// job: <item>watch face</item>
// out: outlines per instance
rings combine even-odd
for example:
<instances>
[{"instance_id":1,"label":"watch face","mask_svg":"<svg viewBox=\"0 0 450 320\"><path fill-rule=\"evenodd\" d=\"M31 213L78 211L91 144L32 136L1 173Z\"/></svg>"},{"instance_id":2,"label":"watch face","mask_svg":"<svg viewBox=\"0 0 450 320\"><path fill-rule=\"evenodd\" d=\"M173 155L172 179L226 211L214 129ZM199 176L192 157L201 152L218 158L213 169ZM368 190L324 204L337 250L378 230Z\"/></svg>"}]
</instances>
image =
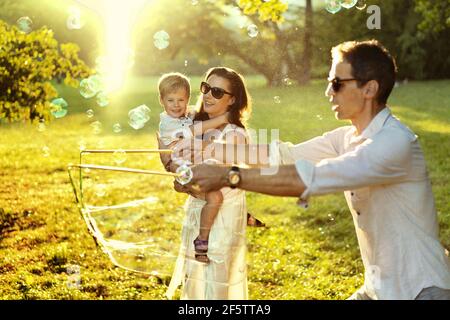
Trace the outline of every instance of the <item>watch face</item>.
<instances>
[{"instance_id":1,"label":"watch face","mask_svg":"<svg viewBox=\"0 0 450 320\"><path fill-rule=\"evenodd\" d=\"M234 173L230 175L230 183L233 185L235 185L239 183L240 179L239 175L238 173Z\"/></svg>"}]
</instances>

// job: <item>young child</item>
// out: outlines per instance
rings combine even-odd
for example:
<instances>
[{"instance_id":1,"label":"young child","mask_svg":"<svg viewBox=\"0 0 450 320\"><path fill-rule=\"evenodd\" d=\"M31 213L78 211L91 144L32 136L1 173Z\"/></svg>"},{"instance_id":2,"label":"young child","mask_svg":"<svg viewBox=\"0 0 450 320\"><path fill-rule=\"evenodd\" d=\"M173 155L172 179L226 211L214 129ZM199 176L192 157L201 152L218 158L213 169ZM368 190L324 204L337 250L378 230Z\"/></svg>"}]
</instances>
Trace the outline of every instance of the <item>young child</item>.
<instances>
[{"instance_id":1,"label":"young child","mask_svg":"<svg viewBox=\"0 0 450 320\"><path fill-rule=\"evenodd\" d=\"M228 113L212 119L207 120L194 124L193 121L194 115L188 112L188 105L190 97L190 86L189 79L181 73L169 73L162 75L158 82L159 98L160 104L164 107L164 111L160 115L160 121L159 126L160 138L163 143L172 147L181 139L191 137L195 134L203 133L209 130L215 129L228 122ZM205 193L205 199L206 203L203 207L201 213L199 236L194 240L195 254L196 260L205 263L209 263L209 259L207 255L208 247L208 240L211 227L223 201L222 191L217 191Z\"/></svg>"}]
</instances>

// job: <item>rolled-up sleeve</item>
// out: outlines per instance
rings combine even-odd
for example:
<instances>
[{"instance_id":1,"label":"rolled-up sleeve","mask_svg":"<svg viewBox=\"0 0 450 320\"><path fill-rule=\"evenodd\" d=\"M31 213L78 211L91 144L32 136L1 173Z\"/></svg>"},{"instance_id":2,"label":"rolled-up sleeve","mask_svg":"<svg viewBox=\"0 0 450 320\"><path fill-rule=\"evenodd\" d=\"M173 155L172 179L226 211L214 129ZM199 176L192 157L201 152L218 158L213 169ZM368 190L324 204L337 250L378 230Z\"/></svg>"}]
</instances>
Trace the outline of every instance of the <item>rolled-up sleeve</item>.
<instances>
[{"instance_id":1,"label":"rolled-up sleeve","mask_svg":"<svg viewBox=\"0 0 450 320\"><path fill-rule=\"evenodd\" d=\"M373 139L368 139L354 149L353 151L345 153L338 157L322 160L318 163L314 164L305 160L299 160L295 163L298 174L306 185L306 189L301 198L305 199L312 195L317 195L354 189L371 185L383 184L387 184L400 181L406 177L411 164L412 154L412 138L398 130L387 130Z\"/></svg>"},{"instance_id":2,"label":"rolled-up sleeve","mask_svg":"<svg viewBox=\"0 0 450 320\"><path fill-rule=\"evenodd\" d=\"M278 140L273 141L270 145L269 154L269 161L271 166L287 164L293 164L298 160L308 160L309 162L316 163L324 159L336 157L339 155L339 145L345 135L349 130L349 125L344 127L341 127L317 137L295 145L289 142L282 142Z\"/></svg>"}]
</instances>

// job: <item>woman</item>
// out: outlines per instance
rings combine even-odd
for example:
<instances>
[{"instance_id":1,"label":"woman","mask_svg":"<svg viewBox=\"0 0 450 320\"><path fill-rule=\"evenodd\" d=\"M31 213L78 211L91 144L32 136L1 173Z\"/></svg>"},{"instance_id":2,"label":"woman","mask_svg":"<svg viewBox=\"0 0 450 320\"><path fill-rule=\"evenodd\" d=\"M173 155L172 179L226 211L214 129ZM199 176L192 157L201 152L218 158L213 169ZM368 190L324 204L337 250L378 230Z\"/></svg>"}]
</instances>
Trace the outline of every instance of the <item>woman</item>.
<instances>
[{"instance_id":1,"label":"woman","mask_svg":"<svg viewBox=\"0 0 450 320\"><path fill-rule=\"evenodd\" d=\"M210 260L210 264L204 264L195 260L194 241L198 234L200 222L200 214L205 201L201 199L190 195L185 204L186 213L183 225L180 251L170 285L166 294L169 298L173 297L174 292L181 282L182 286L181 299L198 299L202 300L225 299L233 299L240 300L248 298L246 259L246 241L245 230L247 223L247 216L245 192L238 189L222 188L224 200L211 228L209 237L208 256ZM199 99L197 108L199 109L194 120L199 121L214 118L229 112L229 123L210 133L205 133L202 138L209 141L212 137L216 140L222 140L228 143L243 144L248 143L248 137L245 128L245 122L251 111L251 101L242 77L232 69L220 67L209 69L201 86L202 94ZM176 168L170 166L171 172Z\"/></svg>"}]
</instances>

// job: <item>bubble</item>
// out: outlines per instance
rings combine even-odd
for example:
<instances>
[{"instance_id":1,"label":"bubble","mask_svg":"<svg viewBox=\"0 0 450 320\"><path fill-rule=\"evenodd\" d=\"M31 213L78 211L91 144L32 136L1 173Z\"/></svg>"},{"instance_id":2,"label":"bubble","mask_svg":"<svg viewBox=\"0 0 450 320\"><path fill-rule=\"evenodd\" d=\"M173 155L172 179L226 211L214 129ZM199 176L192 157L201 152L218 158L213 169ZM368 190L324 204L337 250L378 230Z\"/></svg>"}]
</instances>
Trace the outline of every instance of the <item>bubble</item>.
<instances>
[{"instance_id":1,"label":"bubble","mask_svg":"<svg viewBox=\"0 0 450 320\"><path fill-rule=\"evenodd\" d=\"M83 27L84 23L81 18L81 13L78 7L70 6L68 12L69 10L69 16L66 21L66 25L69 30L80 29Z\"/></svg>"},{"instance_id":2,"label":"bubble","mask_svg":"<svg viewBox=\"0 0 450 320\"><path fill-rule=\"evenodd\" d=\"M105 184L97 184L94 186L94 190L95 194L99 197L102 197L106 195L107 188Z\"/></svg>"},{"instance_id":3,"label":"bubble","mask_svg":"<svg viewBox=\"0 0 450 320\"><path fill-rule=\"evenodd\" d=\"M88 118L92 118L94 115L94 110L90 109L89 108L86 112L86 114Z\"/></svg>"},{"instance_id":4,"label":"bubble","mask_svg":"<svg viewBox=\"0 0 450 320\"><path fill-rule=\"evenodd\" d=\"M96 147L99 149L104 149L105 145L105 144L104 140L101 139L97 141Z\"/></svg>"},{"instance_id":5,"label":"bubble","mask_svg":"<svg viewBox=\"0 0 450 320\"><path fill-rule=\"evenodd\" d=\"M48 146L44 146L43 148L42 146L42 153L44 157L49 157L50 155L50 148Z\"/></svg>"},{"instance_id":6,"label":"bubble","mask_svg":"<svg viewBox=\"0 0 450 320\"><path fill-rule=\"evenodd\" d=\"M194 6L198 4L198 0L192 0L191 2L193 6L194 4Z\"/></svg>"},{"instance_id":7,"label":"bubble","mask_svg":"<svg viewBox=\"0 0 450 320\"><path fill-rule=\"evenodd\" d=\"M102 130L102 125L100 121L95 121L90 124L90 125L94 134L100 134Z\"/></svg>"},{"instance_id":8,"label":"bubble","mask_svg":"<svg viewBox=\"0 0 450 320\"><path fill-rule=\"evenodd\" d=\"M62 98L57 98L53 100L52 99L50 106L50 110L52 114L55 118L61 118L65 116L67 114L68 110L68 103Z\"/></svg>"},{"instance_id":9,"label":"bubble","mask_svg":"<svg viewBox=\"0 0 450 320\"><path fill-rule=\"evenodd\" d=\"M355 8L359 10L364 10L366 7L366 1L364 0L358 0L357 4L356 4Z\"/></svg>"},{"instance_id":10,"label":"bubble","mask_svg":"<svg viewBox=\"0 0 450 320\"><path fill-rule=\"evenodd\" d=\"M102 82L102 80L100 76L96 74L97 75L92 75L89 77L80 81L79 87L80 93L83 97L87 99L91 98L96 95L99 91L101 91L103 87Z\"/></svg>"},{"instance_id":11,"label":"bubble","mask_svg":"<svg viewBox=\"0 0 450 320\"><path fill-rule=\"evenodd\" d=\"M294 83L293 82L289 77L285 77L284 79L283 77L283 81L282 79L284 85L289 86L290 86Z\"/></svg>"},{"instance_id":12,"label":"bubble","mask_svg":"<svg viewBox=\"0 0 450 320\"><path fill-rule=\"evenodd\" d=\"M327 11L333 14L334 14L340 11L341 9L342 8L339 0L326 0L326 5L325 7Z\"/></svg>"},{"instance_id":13,"label":"bubble","mask_svg":"<svg viewBox=\"0 0 450 320\"><path fill-rule=\"evenodd\" d=\"M80 152L81 151L82 151L86 149L86 143L82 138L81 140L79 140L78 144Z\"/></svg>"},{"instance_id":14,"label":"bubble","mask_svg":"<svg viewBox=\"0 0 450 320\"><path fill-rule=\"evenodd\" d=\"M88 79L91 87L93 91L97 92L96 93L102 90L103 88L103 81L100 75L96 74L89 76Z\"/></svg>"},{"instance_id":15,"label":"bubble","mask_svg":"<svg viewBox=\"0 0 450 320\"><path fill-rule=\"evenodd\" d=\"M129 119L128 122L129 125L136 130L140 129L144 127L146 122L148 122L150 118L150 109L145 105L142 105L130 110L128 114Z\"/></svg>"},{"instance_id":16,"label":"bubble","mask_svg":"<svg viewBox=\"0 0 450 320\"><path fill-rule=\"evenodd\" d=\"M115 123L113 126L113 132L116 133L120 133L122 131L122 127L121 127L120 123Z\"/></svg>"},{"instance_id":17,"label":"bubble","mask_svg":"<svg viewBox=\"0 0 450 320\"><path fill-rule=\"evenodd\" d=\"M32 26L33 22L32 21L29 17L25 16L26 17L20 17L16 22L18 27L21 32L28 33L32 31Z\"/></svg>"},{"instance_id":18,"label":"bubble","mask_svg":"<svg viewBox=\"0 0 450 320\"><path fill-rule=\"evenodd\" d=\"M117 149L119 150L114 151L113 156L114 162L119 165L125 162L127 158L127 156L125 151L121 149Z\"/></svg>"},{"instance_id":19,"label":"bubble","mask_svg":"<svg viewBox=\"0 0 450 320\"><path fill-rule=\"evenodd\" d=\"M320 114L316 115L316 118L319 120L323 120L323 119L322 115L318 115Z\"/></svg>"},{"instance_id":20,"label":"bubble","mask_svg":"<svg viewBox=\"0 0 450 320\"><path fill-rule=\"evenodd\" d=\"M92 86L92 85L89 79L83 79L82 81L81 79L79 86L80 95L87 99L92 98L94 95L95 97L96 92Z\"/></svg>"},{"instance_id":21,"label":"bubble","mask_svg":"<svg viewBox=\"0 0 450 320\"><path fill-rule=\"evenodd\" d=\"M97 104L101 107L106 107L109 103L108 96L102 91L98 93L96 99Z\"/></svg>"},{"instance_id":22,"label":"bubble","mask_svg":"<svg viewBox=\"0 0 450 320\"><path fill-rule=\"evenodd\" d=\"M44 132L46 129L46 125L44 120L40 120L37 126L37 130L40 132Z\"/></svg>"},{"instance_id":23,"label":"bubble","mask_svg":"<svg viewBox=\"0 0 450 320\"><path fill-rule=\"evenodd\" d=\"M280 104L281 102L281 98L278 96L274 96L274 101L276 104Z\"/></svg>"},{"instance_id":24,"label":"bubble","mask_svg":"<svg viewBox=\"0 0 450 320\"><path fill-rule=\"evenodd\" d=\"M184 62L184 66L187 67L188 65L188 60L185 60Z\"/></svg>"},{"instance_id":25,"label":"bubble","mask_svg":"<svg viewBox=\"0 0 450 320\"><path fill-rule=\"evenodd\" d=\"M154 46L160 50L162 50L168 47L169 45L169 41L170 37L168 33L166 31L162 30L156 32L153 37L154 39Z\"/></svg>"},{"instance_id":26,"label":"bubble","mask_svg":"<svg viewBox=\"0 0 450 320\"><path fill-rule=\"evenodd\" d=\"M192 178L193 174L191 169L188 165L184 164L184 165L179 166L176 171L176 173L180 175L175 179L182 185L184 185L190 182Z\"/></svg>"},{"instance_id":27,"label":"bubble","mask_svg":"<svg viewBox=\"0 0 450 320\"><path fill-rule=\"evenodd\" d=\"M253 38L257 36L259 32L258 29L258 28L255 24L251 24L247 26L247 32L249 36Z\"/></svg>"},{"instance_id":28,"label":"bubble","mask_svg":"<svg viewBox=\"0 0 450 320\"><path fill-rule=\"evenodd\" d=\"M351 7L355 6L358 1L359 0L340 0L340 5L345 8L348 9L353 8Z\"/></svg>"}]
</instances>

